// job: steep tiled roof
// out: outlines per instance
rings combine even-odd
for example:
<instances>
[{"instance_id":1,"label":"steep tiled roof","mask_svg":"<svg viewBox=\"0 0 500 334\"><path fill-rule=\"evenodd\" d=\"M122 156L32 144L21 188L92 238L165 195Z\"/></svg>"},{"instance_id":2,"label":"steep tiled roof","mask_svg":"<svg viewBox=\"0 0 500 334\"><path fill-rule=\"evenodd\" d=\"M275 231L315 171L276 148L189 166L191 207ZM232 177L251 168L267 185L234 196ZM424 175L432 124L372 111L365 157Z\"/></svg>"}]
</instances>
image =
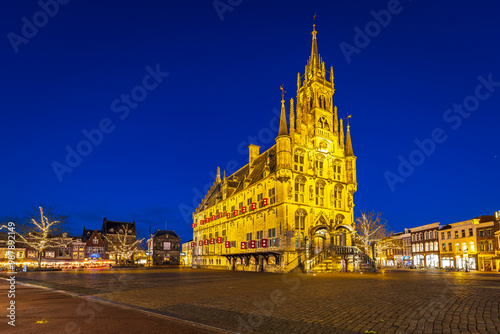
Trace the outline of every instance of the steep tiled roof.
<instances>
[{"instance_id":1,"label":"steep tiled roof","mask_svg":"<svg viewBox=\"0 0 500 334\"><path fill-rule=\"evenodd\" d=\"M153 238L165 235L169 235L176 238L180 238L179 237L174 231L175 230L157 230L153 235L152 234Z\"/></svg>"},{"instance_id":2,"label":"steep tiled roof","mask_svg":"<svg viewBox=\"0 0 500 334\"><path fill-rule=\"evenodd\" d=\"M249 182L248 187L258 182L263 179L263 173L269 156L269 164L270 174L274 172L276 166L275 145L259 155L252 164L253 168L249 176L248 176L250 168L248 163L237 171L228 177L226 181L228 186L227 191L227 198L241 191L245 188L245 184L244 180L248 177ZM200 212L212 206L222 199L222 183L214 183L196 210L196 213Z\"/></svg>"},{"instance_id":3,"label":"steep tiled roof","mask_svg":"<svg viewBox=\"0 0 500 334\"><path fill-rule=\"evenodd\" d=\"M104 218L103 222L102 231L103 234L115 234L124 227L126 228L129 235L134 235L136 234L135 221L131 223L127 222L110 221L105 218Z\"/></svg>"}]
</instances>

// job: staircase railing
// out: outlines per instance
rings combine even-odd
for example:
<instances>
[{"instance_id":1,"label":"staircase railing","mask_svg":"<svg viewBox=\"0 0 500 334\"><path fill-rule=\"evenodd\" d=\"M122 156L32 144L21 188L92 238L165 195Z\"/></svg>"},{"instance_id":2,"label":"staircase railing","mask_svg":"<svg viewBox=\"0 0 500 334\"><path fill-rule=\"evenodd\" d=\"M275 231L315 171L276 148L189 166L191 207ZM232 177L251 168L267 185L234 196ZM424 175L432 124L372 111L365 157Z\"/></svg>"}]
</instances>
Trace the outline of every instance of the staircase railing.
<instances>
[{"instance_id":1,"label":"staircase railing","mask_svg":"<svg viewBox=\"0 0 500 334\"><path fill-rule=\"evenodd\" d=\"M331 244L327 247L317 254L312 258L306 261L306 269L310 270L320 264L324 261L332 256L333 254L338 255L353 255L353 260L358 261L365 263L371 267L376 272L376 265L375 261L357 247L355 246L339 246Z\"/></svg>"}]
</instances>

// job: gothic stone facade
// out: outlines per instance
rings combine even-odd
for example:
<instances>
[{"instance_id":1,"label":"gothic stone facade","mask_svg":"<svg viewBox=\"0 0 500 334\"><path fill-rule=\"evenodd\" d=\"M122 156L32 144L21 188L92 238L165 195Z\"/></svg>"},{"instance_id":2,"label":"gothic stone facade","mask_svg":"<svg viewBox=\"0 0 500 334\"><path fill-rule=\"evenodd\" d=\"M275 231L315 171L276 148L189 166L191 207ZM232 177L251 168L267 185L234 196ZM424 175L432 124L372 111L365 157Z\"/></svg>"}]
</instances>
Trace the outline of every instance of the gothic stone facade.
<instances>
[{"instance_id":1,"label":"gothic stone facade","mask_svg":"<svg viewBox=\"0 0 500 334\"><path fill-rule=\"evenodd\" d=\"M357 189L356 174L356 158L353 153L349 124L344 132L343 120L339 119L333 97L335 91L333 66L328 72L318 50L316 32L313 28L312 49L303 74L298 73L296 99L290 99L289 118L290 129L287 125L284 92L282 88L281 113L279 131L275 145L260 154L258 146L249 145L249 163L230 176L221 178L219 169L214 183L193 214L193 266L238 270L286 272L300 266L330 244L351 246L351 235L354 231L353 206L353 195Z\"/></svg>"}]
</instances>

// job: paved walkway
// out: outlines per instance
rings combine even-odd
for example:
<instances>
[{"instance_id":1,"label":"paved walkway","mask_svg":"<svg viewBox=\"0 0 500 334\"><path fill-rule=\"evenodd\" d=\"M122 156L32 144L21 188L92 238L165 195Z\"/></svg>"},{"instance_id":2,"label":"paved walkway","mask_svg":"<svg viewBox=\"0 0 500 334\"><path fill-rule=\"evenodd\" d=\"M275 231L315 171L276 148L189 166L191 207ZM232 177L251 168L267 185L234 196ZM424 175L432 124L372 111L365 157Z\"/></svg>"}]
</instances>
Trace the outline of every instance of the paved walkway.
<instances>
[{"instance_id":1,"label":"paved walkway","mask_svg":"<svg viewBox=\"0 0 500 334\"><path fill-rule=\"evenodd\" d=\"M196 334L227 333L227 331L220 330L203 325L186 322L130 307L95 301L90 298L84 298L65 293L58 292L51 289L45 289L17 284L15 294L15 328L8 324L9 319L5 316L9 301L8 295L9 285L5 280L0 279L0 308L2 312L0 327L0 333L24 333L28 334L63 333L92 333L96 334L119 333L165 333Z\"/></svg>"},{"instance_id":2,"label":"paved walkway","mask_svg":"<svg viewBox=\"0 0 500 334\"><path fill-rule=\"evenodd\" d=\"M318 274L314 275L294 274L283 275L279 274L162 268L149 270L113 270L91 271L35 272L18 274L18 280L97 297L156 311L171 316L241 333L500 333L500 275L492 274L411 270L396 270L378 274ZM90 324L108 323L110 329L122 320L114 321L96 311L96 318ZM152 319L137 312L134 321L141 322L145 328L157 328ZM73 317L78 317L77 304L73 301L68 308ZM40 307L40 317L48 312ZM85 324L80 318L81 327Z\"/></svg>"}]
</instances>

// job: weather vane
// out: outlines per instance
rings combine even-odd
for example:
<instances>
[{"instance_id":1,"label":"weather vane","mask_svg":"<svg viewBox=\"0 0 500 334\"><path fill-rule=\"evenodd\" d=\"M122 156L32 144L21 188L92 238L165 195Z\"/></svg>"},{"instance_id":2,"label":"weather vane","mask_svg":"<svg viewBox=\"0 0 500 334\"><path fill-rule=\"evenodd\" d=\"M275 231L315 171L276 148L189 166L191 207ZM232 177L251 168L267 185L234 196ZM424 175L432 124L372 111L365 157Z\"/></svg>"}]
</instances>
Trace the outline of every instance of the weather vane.
<instances>
[{"instance_id":1,"label":"weather vane","mask_svg":"<svg viewBox=\"0 0 500 334\"><path fill-rule=\"evenodd\" d=\"M286 92L284 89L283 85L284 87L283 83L280 87L280 89L282 92L282 99L284 99L284 96Z\"/></svg>"},{"instance_id":2,"label":"weather vane","mask_svg":"<svg viewBox=\"0 0 500 334\"><path fill-rule=\"evenodd\" d=\"M316 16L316 11L313 18L313 22L315 22Z\"/></svg>"},{"instance_id":3,"label":"weather vane","mask_svg":"<svg viewBox=\"0 0 500 334\"><path fill-rule=\"evenodd\" d=\"M344 118L348 123L349 121L349 119L352 118L352 115L349 115L347 112L347 116L348 117Z\"/></svg>"}]
</instances>

